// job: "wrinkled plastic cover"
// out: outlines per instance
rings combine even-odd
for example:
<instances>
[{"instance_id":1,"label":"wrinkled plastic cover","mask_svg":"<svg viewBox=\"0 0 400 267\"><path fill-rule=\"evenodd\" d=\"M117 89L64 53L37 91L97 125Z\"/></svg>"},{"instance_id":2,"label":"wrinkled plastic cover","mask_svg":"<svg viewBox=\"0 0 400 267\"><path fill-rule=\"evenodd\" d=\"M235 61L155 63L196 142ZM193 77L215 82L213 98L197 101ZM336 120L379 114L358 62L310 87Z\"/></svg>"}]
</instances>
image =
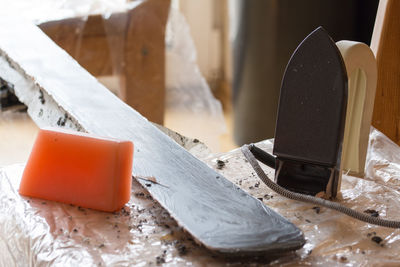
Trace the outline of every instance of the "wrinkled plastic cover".
<instances>
[{"instance_id":1,"label":"wrinkled plastic cover","mask_svg":"<svg viewBox=\"0 0 400 267\"><path fill-rule=\"evenodd\" d=\"M18 0L12 1L4 0L0 0L1 7L0 11L0 15L4 17L13 14L18 14L19 17L30 20L37 24L54 20L58 20L77 17L86 17L90 15L102 14L107 15L112 13L125 11L135 7L144 0L133 0L129 1L125 0L66 0L62 1L52 0Z\"/></svg>"},{"instance_id":2,"label":"wrinkled plastic cover","mask_svg":"<svg viewBox=\"0 0 400 267\"><path fill-rule=\"evenodd\" d=\"M400 262L400 254L398 253L400 245L400 230L381 227L364 223L332 210L325 208L287 199L273 192L262 183L242 156L239 151L233 151L227 154L221 154L217 158L226 162L226 168L222 170L223 174L255 197L262 199L267 205L291 221L304 232L306 240L305 246L291 256L282 257L272 262L287 266L310 265L316 265L335 266L341 264L346 264L350 266L398 266ZM399 210L400 206L400 147L376 129L371 128L366 167L366 174L364 179L343 174L341 190L336 201L348 207L369 213L376 211L381 218L396 220L400 220ZM272 153L273 142L268 140L257 144L264 149ZM266 173L270 178L274 178L274 172L271 168L263 166Z\"/></svg>"},{"instance_id":3,"label":"wrinkled plastic cover","mask_svg":"<svg viewBox=\"0 0 400 267\"><path fill-rule=\"evenodd\" d=\"M184 17L178 10L171 8L166 29L166 106L165 125L170 128L186 136L195 137L205 142L210 149L216 152L220 151L219 144L219 136L226 132L226 127L221 104L213 95L197 64L197 58L196 49L190 32L190 28ZM186 126L191 124L191 128Z\"/></svg>"},{"instance_id":4,"label":"wrinkled plastic cover","mask_svg":"<svg viewBox=\"0 0 400 267\"><path fill-rule=\"evenodd\" d=\"M23 165L14 165L1 169L0 174L0 249L1 253L0 266L46 266L50 265L63 266L121 266L132 265L139 266L167 262L176 264L186 262L197 261L197 254L207 260L208 255L204 250L197 247L192 239L180 229L164 209L153 200L146 190L133 180L131 201L119 212L111 213L101 212L70 205L38 199L20 196L17 191L23 170ZM182 258L187 254L191 255L188 259Z\"/></svg>"},{"instance_id":5,"label":"wrinkled plastic cover","mask_svg":"<svg viewBox=\"0 0 400 267\"><path fill-rule=\"evenodd\" d=\"M20 196L17 191L23 170L24 165L13 165L0 169L0 266L46 266L50 265L71 266L125 266L130 265L143 266L165 263L172 265L210 265L231 264L239 266L244 263L262 264L275 263L289 265L311 265L322 264L335 265L340 263L369 266L396 265L400 264L400 255L398 251L400 243L400 231L366 224L355 220L338 212L287 199L278 195L261 183L238 149L228 153L213 155L203 158L210 166L287 218L303 230L307 241L306 245L297 252L273 258L228 259L213 253L195 244L191 236L183 231L160 205L153 200L146 190L133 179L131 200L120 212L108 213L91 210L65 204ZM400 208L399 178L400 172L400 148L377 130L371 129L365 179L344 175L338 201L347 206L360 211L375 210L381 218L400 219L398 212ZM263 149L272 150L272 141L263 141L258 144ZM265 166L266 173L272 178L273 170ZM223 160L225 164L217 164L217 160Z\"/></svg>"},{"instance_id":6,"label":"wrinkled plastic cover","mask_svg":"<svg viewBox=\"0 0 400 267\"><path fill-rule=\"evenodd\" d=\"M184 17L178 10L171 6L165 33L165 50L166 108L164 125L184 135L198 138L205 142L212 151L220 151L219 142L220 135L226 132L225 122L221 103L214 97L209 86L201 73L197 64L197 58L196 49L190 32L190 28ZM63 1L51 0L18 0L12 1L0 0L0 16L5 17L14 15L32 21L36 24L71 18L80 18L81 22L76 24L77 43L76 48L71 56L76 57L82 54L79 44L82 40L88 16L100 14L103 18L103 23L107 38L113 49L108 50L111 58L112 75L95 77L119 97L123 97L120 86L121 72L124 64L124 45L125 39L123 35L115 36L114 30L118 26L122 29L126 20L119 20L121 25L117 25L115 20L109 20L111 14L128 11L139 6L147 0L67 0ZM189 128L185 126L189 124L193 126ZM156 21L155 25L160 23Z\"/></svg>"}]
</instances>

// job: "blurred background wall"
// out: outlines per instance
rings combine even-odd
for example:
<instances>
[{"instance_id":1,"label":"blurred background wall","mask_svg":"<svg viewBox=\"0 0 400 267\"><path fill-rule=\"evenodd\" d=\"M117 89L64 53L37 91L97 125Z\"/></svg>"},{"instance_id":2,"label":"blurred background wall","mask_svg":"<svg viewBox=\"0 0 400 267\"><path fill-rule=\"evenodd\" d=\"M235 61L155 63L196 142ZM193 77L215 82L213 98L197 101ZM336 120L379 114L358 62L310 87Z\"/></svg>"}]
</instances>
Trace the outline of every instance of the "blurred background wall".
<instances>
[{"instance_id":1,"label":"blurred background wall","mask_svg":"<svg viewBox=\"0 0 400 267\"><path fill-rule=\"evenodd\" d=\"M183 13L188 21L197 51L199 68L209 84L214 94L223 104L226 119L230 128L229 137L234 136L234 142L231 146L272 138L274 134L277 105L282 75L290 56L301 41L313 30L319 26L323 26L330 34L335 41L344 40L360 41L369 44L373 29L378 4L379 0L305 0L299 1L283 0L172 0L173 5Z\"/></svg>"}]
</instances>

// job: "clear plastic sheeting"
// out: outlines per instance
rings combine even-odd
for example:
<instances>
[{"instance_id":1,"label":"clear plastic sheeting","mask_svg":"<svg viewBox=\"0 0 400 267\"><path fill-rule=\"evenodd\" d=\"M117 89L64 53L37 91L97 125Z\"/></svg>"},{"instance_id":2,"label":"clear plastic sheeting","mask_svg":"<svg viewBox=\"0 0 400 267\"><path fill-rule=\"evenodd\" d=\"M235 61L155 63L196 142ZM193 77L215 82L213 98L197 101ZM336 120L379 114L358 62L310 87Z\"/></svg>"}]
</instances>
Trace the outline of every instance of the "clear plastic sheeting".
<instances>
[{"instance_id":1,"label":"clear plastic sheeting","mask_svg":"<svg viewBox=\"0 0 400 267\"><path fill-rule=\"evenodd\" d=\"M131 53L131 58L141 57L141 54L135 54L126 47L142 41L138 40L127 43L128 38L144 38L146 44L139 53L157 53L158 46L151 48L156 45L150 31L166 27L164 23L150 12L149 17L154 16L153 20L146 19L143 15L134 21L140 24L155 23L146 27L147 31L135 36L125 36L129 29L129 12L139 8L149 2L145 0L67 0L63 1L47 0L22 0L10 1L0 0L1 7L0 12L1 17L16 16L29 20L40 26L53 40L60 45L84 67L102 83L115 94L133 106L149 118L149 113L154 112L150 110L140 110L141 104L135 102L134 98L128 96L127 90L137 90L144 94L154 87L153 81L144 74L137 75L136 80L138 84L143 83L141 87L130 88L127 82L127 75L131 77L132 73L128 72L127 53ZM165 99L164 125L182 134L202 140L214 151L220 151L219 142L220 135L226 132L226 128L221 104L213 95L197 64L196 51L191 35L189 26L184 17L177 9L171 7L165 32ZM156 103L164 103L164 94L160 94L164 88L158 88L161 90L153 93L152 99L157 99ZM101 21L89 21L92 15L101 15ZM153 80L161 75L154 73ZM135 65L136 69L144 67ZM152 61L146 64L157 64ZM99 38L104 34L106 38ZM189 123L193 127L186 127ZM163 120L158 121L149 119L159 123ZM155 105L154 109L160 105Z\"/></svg>"},{"instance_id":2,"label":"clear plastic sheeting","mask_svg":"<svg viewBox=\"0 0 400 267\"><path fill-rule=\"evenodd\" d=\"M185 233L159 204L154 201L145 189L133 179L131 200L121 211L114 213L105 213L66 204L20 196L17 191L23 170L23 165L13 165L0 169L0 266L127 266L147 266L165 264L173 266L200 265L215 266L223 264L236 266L247 265L279 264L287 266L310 265L336 265L340 264L362 266L396 266L400 264L400 255L398 251L400 244L400 230L390 229L366 224L332 210L286 199L273 192L260 182L239 149L227 153L208 156L202 159L233 182L247 191L287 218L303 230L307 241L304 247L296 252L272 258L239 258L229 259L211 252L197 245L189 234ZM337 201L351 208L384 218L400 220L400 195L398 184L400 157L400 148L375 129L372 129L366 169L368 176L364 179L343 175L342 188ZM257 144L270 152L273 145L271 141L264 141ZM263 166L269 177L273 177L273 169Z\"/></svg>"},{"instance_id":3,"label":"clear plastic sheeting","mask_svg":"<svg viewBox=\"0 0 400 267\"><path fill-rule=\"evenodd\" d=\"M194 261L200 252L204 258L207 253L195 245L192 239L179 228L163 208L153 201L150 195L134 180L131 200L120 212L110 213L96 211L75 206L37 199L22 197L18 194L17 190L23 169L23 165L14 165L4 168L0 173L0 222L2 226L0 230L0 249L1 253L0 266L126 266L130 265L145 266L158 264L166 262L175 264ZM188 259L184 258L186 254L193 255Z\"/></svg>"},{"instance_id":4,"label":"clear plastic sheeting","mask_svg":"<svg viewBox=\"0 0 400 267\"><path fill-rule=\"evenodd\" d=\"M385 228L364 223L332 210L308 204L287 199L273 192L259 180L250 165L246 163L239 149L226 154L222 154L208 159L209 163L216 165L217 160L225 161L225 167L221 170L224 175L253 195L281 214L303 230L307 241L303 248L290 257L282 257L273 262L289 266L306 265L332 265L345 264L351 266L384 266L400 264L400 255L398 251L400 243L400 230ZM400 157L400 148L376 129L372 128L366 166L367 174L365 179L351 176L343 175L341 191L336 201L353 209L386 219L400 220L400 216L397 212L400 208L400 192L398 184ZM257 145L271 153L274 144L270 141L263 141ZM274 171L268 167L263 166L266 173L272 180L274 176Z\"/></svg>"},{"instance_id":5,"label":"clear plastic sheeting","mask_svg":"<svg viewBox=\"0 0 400 267\"><path fill-rule=\"evenodd\" d=\"M220 151L218 138L221 134L225 133L226 129L221 103L214 98L206 81L200 72L196 59L196 49L190 34L190 29L184 17L178 10L171 8L166 30L166 93L166 107L167 111L165 121L166 126L184 135L197 138L205 142L212 151ZM193 127L186 127L189 123Z\"/></svg>"},{"instance_id":6,"label":"clear plastic sheeting","mask_svg":"<svg viewBox=\"0 0 400 267\"><path fill-rule=\"evenodd\" d=\"M377 183L381 184L395 188L400 188L400 155L398 145L396 144L377 130L372 127L370 134L370 148L367 154L366 174L366 178Z\"/></svg>"},{"instance_id":7,"label":"clear plastic sheeting","mask_svg":"<svg viewBox=\"0 0 400 267\"><path fill-rule=\"evenodd\" d=\"M131 1L123 0L66 0L62 1L52 0L18 0L12 1L4 0L0 0L1 7L0 14L2 17L16 14L21 18L30 20L37 24L53 20L58 20L76 17L84 17L90 15L102 14L107 15L117 12L123 12L132 8L144 1L142 0Z\"/></svg>"}]
</instances>

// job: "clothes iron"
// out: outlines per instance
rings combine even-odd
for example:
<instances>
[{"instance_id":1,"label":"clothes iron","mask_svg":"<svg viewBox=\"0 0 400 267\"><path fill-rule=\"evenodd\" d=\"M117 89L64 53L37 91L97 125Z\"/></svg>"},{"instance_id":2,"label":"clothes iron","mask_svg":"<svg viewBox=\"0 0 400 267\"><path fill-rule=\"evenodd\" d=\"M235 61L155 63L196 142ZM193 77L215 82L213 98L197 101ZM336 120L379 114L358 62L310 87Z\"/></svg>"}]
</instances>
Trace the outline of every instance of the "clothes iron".
<instances>
[{"instance_id":1,"label":"clothes iron","mask_svg":"<svg viewBox=\"0 0 400 267\"><path fill-rule=\"evenodd\" d=\"M250 146L251 150L258 159L276 170L275 175L275 182L279 185L292 191L312 195L322 193L327 197L335 197L340 189L341 174L343 170L359 176L363 175L376 86L376 65L373 53L365 44L347 41L342 41L335 44L333 40L323 28L319 27L304 39L293 54L286 68L281 88L273 153L276 157L270 155L254 146Z\"/></svg>"}]
</instances>

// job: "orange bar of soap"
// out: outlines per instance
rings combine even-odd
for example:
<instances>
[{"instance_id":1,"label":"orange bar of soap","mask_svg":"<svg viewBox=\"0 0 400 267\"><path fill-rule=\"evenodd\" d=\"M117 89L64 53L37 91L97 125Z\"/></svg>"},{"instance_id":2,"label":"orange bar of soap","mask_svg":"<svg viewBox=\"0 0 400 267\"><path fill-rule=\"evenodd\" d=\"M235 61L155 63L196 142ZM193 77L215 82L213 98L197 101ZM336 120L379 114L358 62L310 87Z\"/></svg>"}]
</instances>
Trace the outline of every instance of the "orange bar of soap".
<instances>
[{"instance_id":1,"label":"orange bar of soap","mask_svg":"<svg viewBox=\"0 0 400 267\"><path fill-rule=\"evenodd\" d=\"M92 135L55 128L46 128L39 131L21 180L19 191L21 195L34 197L77 205L98 210L112 212L121 208L130 200L133 153L133 143L129 141L121 141L113 139L97 137Z\"/></svg>"}]
</instances>

